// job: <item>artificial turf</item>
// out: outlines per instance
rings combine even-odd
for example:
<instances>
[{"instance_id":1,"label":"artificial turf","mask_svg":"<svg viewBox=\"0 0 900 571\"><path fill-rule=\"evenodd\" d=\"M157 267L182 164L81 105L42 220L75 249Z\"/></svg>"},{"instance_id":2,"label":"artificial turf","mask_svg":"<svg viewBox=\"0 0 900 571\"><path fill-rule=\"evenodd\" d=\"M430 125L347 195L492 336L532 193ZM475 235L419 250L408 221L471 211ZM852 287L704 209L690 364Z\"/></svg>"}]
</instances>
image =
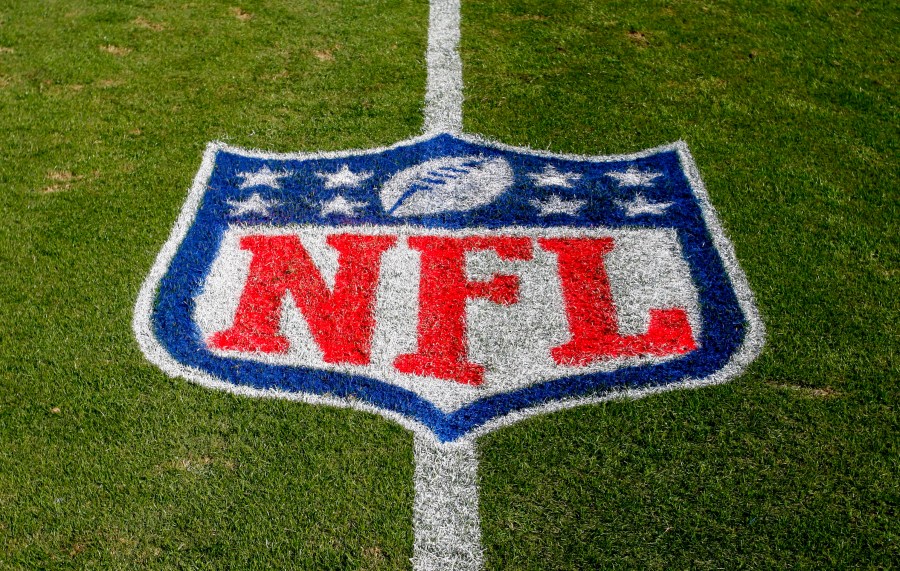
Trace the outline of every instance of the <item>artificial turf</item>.
<instances>
[{"instance_id":1,"label":"artificial turf","mask_svg":"<svg viewBox=\"0 0 900 571\"><path fill-rule=\"evenodd\" d=\"M479 440L482 526L487 569L891 568L900 557L900 366L897 361L900 276L898 132L898 9L889 2L463 2L464 130L514 145L585 154L629 152L686 139L750 281L769 334L764 353L746 374L724 386L575 409L523 421ZM168 378L143 358L131 334L131 310L138 290L178 211L209 140L279 152L375 147L413 136L421 129L428 4L420 2L116 2L0 0L0 427L0 568L215 568L407 569L412 551L412 450L410 433L379 417L351 411L234 397Z\"/></svg>"}]
</instances>

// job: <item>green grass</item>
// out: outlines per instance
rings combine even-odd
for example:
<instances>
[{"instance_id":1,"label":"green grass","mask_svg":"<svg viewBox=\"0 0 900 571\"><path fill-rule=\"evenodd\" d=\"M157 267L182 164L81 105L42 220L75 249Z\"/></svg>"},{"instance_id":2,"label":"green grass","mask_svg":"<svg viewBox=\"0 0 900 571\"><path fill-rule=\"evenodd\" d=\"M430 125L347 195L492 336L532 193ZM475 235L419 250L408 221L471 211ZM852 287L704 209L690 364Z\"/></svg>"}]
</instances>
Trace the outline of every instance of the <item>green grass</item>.
<instances>
[{"instance_id":1,"label":"green grass","mask_svg":"<svg viewBox=\"0 0 900 571\"><path fill-rule=\"evenodd\" d=\"M503 0L487 3L462 2L466 129L510 144L589 154L633 151L681 138L687 140L755 292L769 333L765 352L745 375L725 386L571 410L522 422L481 439L481 514L488 569L891 568L900 557L900 366L897 359L900 278L898 129L900 11L888 2L548 2ZM421 124L427 15L426 2L116 2L0 0L0 374L0 568L408 569L412 548L412 449L409 433L377 416L292 403L237 398L167 378L141 356L129 327L137 290L177 214L208 140L280 151L355 148L387 144L417 134Z\"/></svg>"}]
</instances>

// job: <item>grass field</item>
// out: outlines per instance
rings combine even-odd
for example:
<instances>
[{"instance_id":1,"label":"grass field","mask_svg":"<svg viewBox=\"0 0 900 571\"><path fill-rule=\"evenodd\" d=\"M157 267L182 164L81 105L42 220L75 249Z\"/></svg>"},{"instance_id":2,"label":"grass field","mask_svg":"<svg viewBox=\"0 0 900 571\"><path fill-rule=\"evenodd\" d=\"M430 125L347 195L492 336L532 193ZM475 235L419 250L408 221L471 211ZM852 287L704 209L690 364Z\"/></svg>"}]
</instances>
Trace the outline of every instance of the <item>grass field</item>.
<instances>
[{"instance_id":1,"label":"grass field","mask_svg":"<svg viewBox=\"0 0 900 571\"><path fill-rule=\"evenodd\" d=\"M575 409L528 420L480 439L481 516L487 569L888 569L900 562L900 239L900 134L900 10L889 2L561 2L463 2L464 129L510 144L585 155L628 152L686 139L751 283L769 335L763 354L744 376L724 386ZM406 430L367 413L234 397L168 378L143 358L129 326L135 296L181 205L208 140L280 152L376 147L415 135L421 130L428 10L426 1L196 1L0 1L0 521L0 569L46 569L405 569L412 554L412 439Z\"/></svg>"}]
</instances>

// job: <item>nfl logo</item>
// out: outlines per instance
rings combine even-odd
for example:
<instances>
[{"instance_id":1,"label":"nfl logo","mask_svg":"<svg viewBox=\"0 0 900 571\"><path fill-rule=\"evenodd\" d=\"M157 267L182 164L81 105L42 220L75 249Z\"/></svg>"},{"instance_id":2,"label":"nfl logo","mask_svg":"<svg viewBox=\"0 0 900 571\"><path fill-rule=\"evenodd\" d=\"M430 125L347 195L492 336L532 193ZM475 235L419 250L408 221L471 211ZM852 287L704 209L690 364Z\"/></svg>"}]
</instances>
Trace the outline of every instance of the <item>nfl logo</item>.
<instances>
[{"instance_id":1,"label":"nfl logo","mask_svg":"<svg viewBox=\"0 0 900 571\"><path fill-rule=\"evenodd\" d=\"M474 436L527 415L581 403L728 380L754 358L763 337L749 288L710 204L686 147L681 142L630 156L600 157L557 155L501 145L472 136L439 134L406 141L388 148L337 153L277 155L211 145L175 227L145 283L136 307L135 330L144 353L167 373L238 393L327 403L373 411L446 442Z\"/></svg>"}]
</instances>

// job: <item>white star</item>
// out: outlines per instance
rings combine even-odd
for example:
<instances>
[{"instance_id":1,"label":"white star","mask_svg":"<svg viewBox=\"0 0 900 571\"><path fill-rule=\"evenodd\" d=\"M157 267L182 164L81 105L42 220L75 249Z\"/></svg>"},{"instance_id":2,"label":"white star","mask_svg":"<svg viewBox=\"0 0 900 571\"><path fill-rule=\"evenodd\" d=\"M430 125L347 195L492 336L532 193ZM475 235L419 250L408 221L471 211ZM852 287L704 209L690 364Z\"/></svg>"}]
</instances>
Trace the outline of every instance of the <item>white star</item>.
<instances>
[{"instance_id":1,"label":"white star","mask_svg":"<svg viewBox=\"0 0 900 571\"><path fill-rule=\"evenodd\" d=\"M291 175L291 173L285 171L278 173L272 171L266 166L264 166L256 172L246 172L236 174L244 179L238 188L243 189L258 186L267 186L276 189L281 189L280 179Z\"/></svg>"},{"instance_id":2,"label":"white star","mask_svg":"<svg viewBox=\"0 0 900 571\"><path fill-rule=\"evenodd\" d=\"M664 214L667 209L673 204L672 202L658 203L649 203L644 196L638 193L635 198L630 201L615 201L619 206L625 210L628 217L632 217L642 214L650 214L659 215Z\"/></svg>"},{"instance_id":3,"label":"white star","mask_svg":"<svg viewBox=\"0 0 900 571\"><path fill-rule=\"evenodd\" d=\"M371 177L373 173L369 171L356 173L351 172L349 168L345 163L340 170L334 173L320 172L315 173L319 177L325 179L325 188L329 189L341 187L357 187L361 182L366 180Z\"/></svg>"},{"instance_id":4,"label":"white star","mask_svg":"<svg viewBox=\"0 0 900 571\"><path fill-rule=\"evenodd\" d=\"M541 173L529 173L529 177L533 180L536 185L540 187L551 186L557 186L565 188L571 188L573 182L576 182L582 178L582 175L574 172L559 172L553 165L547 165Z\"/></svg>"},{"instance_id":5,"label":"white star","mask_svg":"<svg viewBox=\"0 0 900 571\"><path fill-rule=\"evenodd\" d=\"M322 208L320 214L324 216L331 214L342 214L348 216L356 216L356 210L368 206L368 203L362 202L349 201L342 196L338 195L329 201L322 204Z\"/></svg>"},{"instance_id":6,"label":"white star","mask_svg":"<svg viewBox=\"0 0 900 571\"><path fill-rule=\"evenodd\" d=\"M269 216L269 209L280 204L279 201L263 199L258 193L254 193L252 196L242 201L226 200L227 204L232 208L230 215L234 217L249 213L258 213L264 216Z\"/></svg>"},{"instance_id":7,"label":"white star","mask_svg":"<svg viewBox=\"0 0 900 571\"><path fill-rule=\"evenodd\" d=\"M542 201L535 199L530 200L530 204L539 210L539 215L543 217L553 214L566 214L570 216L576 216L579 210L586 204L586 200L564 200L557 195L552 195L549 199Z\"/></svg>"},{"instance_id":8,"label":"white star","mask_svg":"<svg viewBox=\"0 0 900 571\"><path fill-rule=\"evenodd\" d=\"M641 171L631 166L625 171L615 171L606 173L605 176L615 178L618 182L618 187L649 186L657 178L663 175L661 172L647 171Z\"/></svg>"}]
</instances>

